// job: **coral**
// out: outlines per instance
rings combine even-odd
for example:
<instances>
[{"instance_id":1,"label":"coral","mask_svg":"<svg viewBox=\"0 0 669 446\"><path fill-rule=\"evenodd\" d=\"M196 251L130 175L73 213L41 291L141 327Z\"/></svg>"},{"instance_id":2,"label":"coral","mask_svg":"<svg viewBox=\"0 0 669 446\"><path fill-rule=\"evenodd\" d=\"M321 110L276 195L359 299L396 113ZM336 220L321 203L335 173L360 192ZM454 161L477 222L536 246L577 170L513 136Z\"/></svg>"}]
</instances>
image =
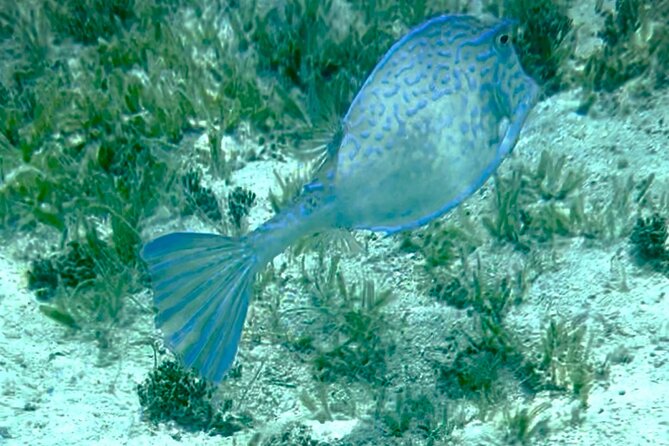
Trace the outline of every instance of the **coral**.
<instances>
[{"instance_id":1,"label":"coral","mask_svg":"<svg viewBox=\"0 0 669 446\"><path fill-rule=\"evenodd\" d=\"M45 301L53 297L59 285L72 289L87 281L94 279L97 275L95 270L96 266L94 260L78 241L69 242L66 252L62 255L49 258L39 258L32 261L28 273L28 288L36 291L37 299Z\"/></svg>"},{"instance_id":2,"label":"coral","mask_svg":"<svg viewBox=\"0 0 669 446\"><path fill-rule=\"evenodd\" d=\"M181 177L181 181L186 200L184 210L184 214L190 214L197 210L214 222L220 221L222 217L219 205L216 197L210 189L201 185L201 174L195 170L191 170Z\"/></svg>"},{"instance_id":3,"label":"coral","mask_svg":"<svg viewBox=\"0 0 669 446\"><path fill-rule=\"evenodd\" d=\"M58 263L59 276L63 285L70 288L76 288L78 285L90 280L94 279L97 275L95 271L96 263L89 251L84 248L79 242L73 241L68 244L68 249L66 255Z\"/></svg>"},{"instance_id":4,"label":"coral","mask_svg":"<svg viewBox=\"0 0 669 446\"><path fill-rule=\"evenodd\" d=\"M630 235L630 241L632 245L632 254L639 263L647 263L660 270L669 270L669 250L667 247L667 240L669 236L669 231L666 218L657 213L653 213L650 217L643 218L639 217L636 222Z\"/></svg>"},{"instance_id":5,"label":"coral","mask_svg":"<svg viewBox=\"0 0 669 446\"><path fill-rule=\"evenodd\" d=\"M231 222L239 229L241 228L243 220L249 213L251 208L255 203L256 196L254 192L245 189L241 187L236 187L228 197L228 209Z\"/></svg>"},{"instance_id":6,"label":"coral","mask_svg":"<svg viewBox=\"0 0 669 446\"><path fill-rule=\"evenodd\" d=\"M228 399L220 410L212 405L213 386L197 378L191 373L185 370L176 361L166 361L151 372L146 380L137 386L137 390L144 417L151 422L156 423L173 421L183 428L190 431L205 431L212 435L229 436L244 428L243 422L235 419L230 415L224 416L225 412L230 409L232 402Z\"/></svg>"},{"instance_id":7,"label":"coral","mask_svg":"<svg viewBox=\"0 0 669 446\"><path fill-rule=\"evenodd\" d=\"M49 300L54 295L59 283L59 275L53 261L48 258L37 258L39 259L32 260L28 272L28 288L34 291L38 300L45 301Z\"/></svg>"}]
</instances>

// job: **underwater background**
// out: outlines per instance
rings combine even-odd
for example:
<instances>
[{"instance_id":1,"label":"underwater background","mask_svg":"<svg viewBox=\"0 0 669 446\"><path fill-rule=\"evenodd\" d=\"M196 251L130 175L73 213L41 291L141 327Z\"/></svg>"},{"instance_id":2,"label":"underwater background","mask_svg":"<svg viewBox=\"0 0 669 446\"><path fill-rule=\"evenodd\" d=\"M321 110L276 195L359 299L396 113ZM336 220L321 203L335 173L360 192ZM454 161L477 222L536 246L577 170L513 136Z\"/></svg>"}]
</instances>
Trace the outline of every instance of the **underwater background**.
<instances>
[{"instance_id":1,"label":"underwater background","mask_svg":"<svg viewBox=\"0 0 669 446\"><path fill-rule=\"evenodd\" d=\"M669 0L568 1L486 0L479 1L217 0L1 0L0 13L0 445L599 445L604 444L669 445ZM289 205L308 180L353 98L372 69L395 41L428 19L449 12L516 19L514 43L524 69L541 86L541 98L526 121L516 148L482 189L450 213L424 227L387 237L367 231L338 230L307 236L275 259L257 278L236 361L218 387L200 380L166 349L154 324L149 275L139 253L144 242L167 232L184 230L242 236Z\"/></svg>"}]
</instances>

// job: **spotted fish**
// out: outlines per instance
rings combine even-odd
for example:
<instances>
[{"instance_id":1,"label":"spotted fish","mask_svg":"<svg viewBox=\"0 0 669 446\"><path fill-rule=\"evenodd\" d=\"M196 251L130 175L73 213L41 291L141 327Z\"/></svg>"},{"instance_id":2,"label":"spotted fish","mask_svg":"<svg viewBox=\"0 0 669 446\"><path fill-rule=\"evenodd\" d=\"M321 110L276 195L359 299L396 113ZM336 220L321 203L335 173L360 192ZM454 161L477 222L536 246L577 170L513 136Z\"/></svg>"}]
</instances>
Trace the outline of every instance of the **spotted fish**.
<instances>
[{"instance_id":1,"label":"spotted fish","mask_svg":"<svg viewBox=\"0 0 669 446\"><path fill-rule=\"evenodd\" d=\"M199 233L170 233L147 243L141 251L152 278L157 325L164 333L166 345L182 358L183 362L213 382L220 382L235 358L247 311L254 277L269 261L302 236L328 228L342 227L394 233L423 225L452 209L482 186L513 148L526 118L537 99L539 88L523 71L511 43L512 22L482 19L464 15L447 15L434 18L413 30L393 45L374 69L354 99L342 122L342 129L328 146L329 157L292 207L281 212L246 236L238 238Z\"/></svg>"}]
</instances>

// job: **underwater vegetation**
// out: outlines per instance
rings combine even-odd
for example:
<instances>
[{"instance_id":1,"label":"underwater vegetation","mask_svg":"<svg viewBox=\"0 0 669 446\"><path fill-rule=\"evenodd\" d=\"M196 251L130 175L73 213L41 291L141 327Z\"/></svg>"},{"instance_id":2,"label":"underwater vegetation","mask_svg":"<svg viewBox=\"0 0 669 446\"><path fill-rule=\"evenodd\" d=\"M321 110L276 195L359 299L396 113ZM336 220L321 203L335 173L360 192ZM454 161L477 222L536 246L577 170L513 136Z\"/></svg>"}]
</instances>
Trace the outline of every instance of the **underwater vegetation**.
<instances>
[{"instance_id":1,"label":"underwater vegetation","mask_svg":"<svg viewBox=\"0 0 669 446\"><path fill-rule=\"evenodd\" d=\"M482 219L483 224L493 237L503 242L511 242L520 252L529 252L543 244L565 238L581 236L589 240L609 241L628 236L634 224L634 214L650 207L646 199L655 175L651 174L639 181L632 176L613 176L607 180L609 193L605 199L591 201L581 190L586 176L582 169L569 167L565 156L554 157L547 151L543 151L535 168L521 162L508 174L494 177L495 185L494 198L491 202L491 212Z\"/></svg>"},{"instance_id":2,"label":"underwater vegetation","mask_svg":"<svg viewBox=\"0 0 669 446\"><path fill-rule=\"evenodd\" d=\"M274 173L280 192L276 192L270 190L268 198L273 211L277 213L291 204L296 199L303 187L309 180L309 173L301 172L294 173L286 178L282 177L275 171Z\"/></svg>"},{"instance_id":3,"label":"underwater vegetation","mask_svg":"<svg viewBox=\"0 0 669 446\"><path fill-rule=\"evenodd\" d=\"M457 260L462 253L469 254L475 250L481 243L480 237L471 230L474 226L471 220L465 215L456 211L458 218L457 223L438 220L432 222L423 228L401 234L402 238L400 248L403 252L419 252L424 259L426 268L430 269L436 267L449 265L452 261Z\"/></svg>"},{"instance_id":4,"label":"underwater vegetation","mask_svg":"<svg viewBox=\"0 0 669 446\"><path fill-rule=\"evenodd\" d=\"M454 420L450 418L447 405L440 403L432 397L424 393L417 393L408 386L398 390L388 408L386 402L389 397L383 393L377 401L376 418L387 437L402 437L408 432L415 432L420 439L432 445L435 441L445 438L455 426Z\"/></svg>"},{"instance_id":5,"label":"underwater vegetation","mask_svg":"<svg viewBox=\"0 0 669 446\"><path fill-rule=\"evenodd\" d=\"M146 274L137 254L148 219L162 208L175 218L191 215L227 232L245 231L245 220L258 199L252 190L232 186L218 197L206 179L225 180L243 163L221 149L222 137L249 133L263 146L260 156L273 159L296 155L315 156L309 149L326 144L359 86L391 43L410 28L443 11L466 12L467 1L381 1L368 2L299 0L222 2L150 0L34 0L6 4L0 14L0 222L5 237L33 231L49 235L51 249L33 256L26 277L44 315L71 331L93 333L102 348L144 308L129 297L146 286ZM493 198L481 224L461 215L459 224L441 220L400 237L403 251L417 253L426 276L425 292L439 304L467 311L471 327L450 362L434 363L433 393L419 384L396 391L398 354L397 317L391 313L392 293L372 279L349 280L330 251L316 271L304 269L301 288L316 309L312 325L272 340L296 355L316 381L332 386L364 383L379 394L371 415L384 436L442 442L454 425L450 404L456 399L475 401L483 419L512 392L502 386L510 374L515 385L531 395L547 388L586 403L598 371L589 354L585 327L570 320L546 321L539 345L528 348L505 319L514 306L521 305L535 265L494 273L495 268L476 252L490 240L528 255L564 238L581 237L595 241L628 237L632 258L665 274L669 269L666 211L639 216L644 186L631 178L613 179L610 201L593 204L582 193L585 174L564 158L545 151L537 163L495 178ZM586 97L617 92L638 79L651 83L643 88L666 88L669 83L669 7L666 1L617 0L611 10L597 9L606 24L599 35L603 42L578 79L568 68L573 49L573 25L566 12L567 2L508 0L486 4L485 10L518 18L517 47L524 65L549 95L576 84L584 86ZM249 424L229 418L211 404L213 390L170 361L156 368L138 390L146 416L153 422L174 421L186 429L200 429L227 436ZM502 428L508 440L523 444L543 434L542 406L511 409ZM272 210L279 213L299 192L309 176L305 174L278 180L280 191L270 196ZM184 167L179 160L194 156L183 138L200 132L209 135L209 163ZM309 438L298 425L286 436L269 437L262 445ZM294 249L297 257L308 248L322 254L320 242L310 239Z\"/></svg>"},{"instance_id":6,"label":"underwater vegetation","mask_svg":"<svg viewBox=\"0 0 669 446\"><path fill-rule=\"evenodd\" d=\"M114 326L122 321L129 322L136 312L125 313L127 303L125 297L142 289L141 270L133 268L131 262L137 261L121 251L130 245L127 241L117 242L113 239L109 242L101 240L93 229L88 228L83 238L69 242L65 251L32 260L28 274L28 288L35 290L37 299L42 302L39 308L43 314L67 327L77 329L86 329L94 334L101 347L108 348L114 335ZM122 231L117 231L117 237L121 237Z\"/></svg>"},{"instance_id":7,"label":"underwater vegetation","mask_svg":"<svg viewBox=\"0 0 669 446\"><path fill-rule=\"evenodd\" d=\"M669 31L666 25L666 19L669 15L669 6L666 1L616 0L614 11L598 10L605 20L605 26L599 36L605 43L602 50L590 63L586 69L592 78L594 90L614 91L629 80L650 71L650 78L653 82L653 87L657 88L666 85L669 68Z\"/></svg>"},{"instance_id":8,"label":"underwater vegetation","mask_svg":"<svg viewBox=\"0 0 669 446\"><path fill-rule=\"evenodd\" d=\"M392 293L387 289L381 289L371 280L349 284L340 270L338 256L333 256L328 265L322 265L309 272L303 272L303 279L318 318L292 342L294 348L300 352L306 353L305 357L311 363L315 379L319 381L330 382L346 378L356 381L361 380L379 385L387 380L387 363L396 348L394 338L389 331L390 327L382 311L392 298Z\"/></svg>"},{"instance_id":9,"label":"underwater vegetation","mask_svg":"<svg viewBox=\"0 0 669 446\"><path fill-rule=\"evenodd\" d=\"M669 85L669 29L667 25L669 18L669 2L662 0L643 1L635 0L616 0L613 10L603 8L603 2L597 2L596 12L604 18L605 26L598 34L604 44L587 60L580 84L585 88L580 113L586 113L598 98L616 108L626 105L621 99L614 97L613 101L605 95L622 90L627 96L644 98L651 90L665 88Z\"/></svg>"},{"instance_id":10,"label":"underwater vegetation","mask_svg":"<svg viewBox=\"0 0 669 446\"><path fill-rule=\"evenodd\" d=\"M474 312L470 313L471 327L465 334L466 342L462 343L452 356L452 360L438 364L437 388L451 398L473 398L480 410L479 417L484 418L490 408L504 399L509 391L508 384L510 375L517 388L530 396L544 390L567 394L579 400L583 407L587 407L589 391L596 376L603 375L604 364L595 364L589 357L590 347L585 337L586 327L574 321L548 321L539 345L528 347L517 331L506 323L506 316L513 305L519 305L523 290L511 287L506 278L501 280L487 279L490 285L476 285L478 289L487 286L485 293L469 297ZM475 284L483 279L473 279Z\"/></svg>"},{"instance_id":11,"label":"underwater vegetation","mask_svg":"<svg viewBox=\"0 0 669 446\"><path fill-rule=\"evenodd\" d=\"M227 158L215 144L223 132L233 132L242 121L250 121L259 135L272 135L268 146L293 145L301 148L324 133L317 130L321 117L327 121L340 115L369 70L397 36L426 17L447 10L463 11L457 2L393 2L357 3L296 0L274 4L243 2L225 7L233 32L228 43L221 42L216 26L216 8L194 3L189 13L198 15L202 26L194 29L182 26L182 2L132 1L53 2L45 0L13 4L0 15L2 41L0 59L5 68L0 84L0 147L3 184L0 193L0 221L4 228L26 231L43 224L60 232L64 250L79 219L98 219L111 225L111 234L102 238L118 252L118 270L135 265L143 219L164 204L175 212L192 213L196 208L213 222L223 219L218 199L200 182L198 170L183 172L175 160L184 149L173 144L206 121L212 144L210 169L219 177L228 177ZM489 7L520 19L519 47L525 64L551 92L561 84L558 67L562 48L568 48L569 23L561 3L539 2L531 5L510 1ZM489 226L498 237L515 240L534 226L546 238L571 231L568 220L570 212L556 205L546 205L532 215L514 203L514 193L499 196L500 217L491 218ZM626 59L632 34L653 28L652 41L665 37L664 26L656 26L639 1L618 1L614 11L600 12L607 15L605 60ZM661 81L665 45L649 45L653 71ZM246 207L228 204L229 217L235 227ZM67 64L67 51L75 42L80 56L77 64ZM345 14L353 16L352 26L343 29L332 24ZM598 74L594 86L616 85L610 75ZM594 62L590 73L611 72ZM500 189L517 187L518 183L499 181ZM430 242L424 245L436 253L448 253ZM658 15L666 13L664 3L658 2ZM200 42L197 52L184 42ZM241 61L233 55L240 53L249 55ZM184 194L173 185L181 180ZM208 58L198 58L195 53L212 55ZM427 255L437 263L446 261Z\"/></svg>"},{"instance_id":12,"label":"underwater vegetation","mask_svg":"<svg viewBox=\"0 0 669 446\"><path fill-rule=\"evenodd\" d=\"M567 81L566 76L565 63L572 55L574 48L573 39L570 34L573 28L572 21L567 14L567 2L560 0L506 0L498 2L491 2L488 8L518 21L518 33L516 41L522 65L530 75L542 85L544 94L550 95L563 88Z\"/></svg>"},{"instance_id":13,"label":"underwater vegetation","mask_svg":"<svg viewBox=\"0 0 669 446\"><path fill-rule=\"evenodd\" d=\"M601 375L605 373L605 365L596 366L588 359L589 341L585 338L586 326L575 321L568 322L564 320L557 321L552 318L546 325L544 334L541 340L540 360L537 366L544 379L544 385L553 390L567 391L580 401L583 407L587 407L588 395L596 374Z\"/></svg>"},{"instance_id":14,"label":"underwater vegetation","mask_svg":"<svg viewBox=\"0 0 669 446\"><path fill-rule=\"evenodd\" d=\"M294 422L285 427L282 432L265 437L258 433L249 441L249 446L279 446L288 445L311 446L330 446L331 442L321 441L312 438L312 430L304 424L298 422Z\"/></svg>"},{"instance_id":15,"label":"underwater vegetation","mask_svg":"<svg viewBox=\"0 0 669 446\"><path fill-rule=\"evenodd\" d=\"M290 141L292 150L309 149L313 142L329 137L362 83L379 58L399 36L428 17L444 11L457 2L443 1L397 1L351 2L328 0L294 0L283 2L263 2L253 0L238 3L238 8L230 8L230 24L234 32L235 46L240 53L257 60L257 74L270 81L275 94L284 100L283 112L272 117L274 142L283 145Z\"/></svg>"},{"instance_id":16,"label":"underwater vegetation","mask_svg":"<svg viewBox=\"0 0 669 446\"><path fill-rule=\"evenodd\" d=\"M504 431L504 439L508 444L521 445L530 445L533 438L539 438L546 437L548 432L547 423L547 418L540 418L541 413L547 410L551 406L547 403L543 403L531 408L524 407L518 408L512 413L507 409L504 413L504 421L501 426Z\"/></svg>"},{"instance_id":17,"label":"underwater vegetation","mask_svg":"<svg viewBox=\"0 0 669 446\"><path fill-rule=\"evenodd\" d=\"M65 2L45 1L44 5L49 15L53 17L52 24L53 30L61 36L68 36L76 42L89 45L97 43L98 39L107 39L131 27L147 14L155 14L157 18L161 18L167 11L168 2L157 2L141 0L113 0L109 1L97 0L85 0L76 2Z\"/></svg>"},{"instance_id":18,"label":"underwater vegetation","mask_svg":"<svg viewBox=\"0 0 669 446\"><path fill-rule=\"evenodd\" d=\"M495 199L492 203L493 207L492 215L484 217L483 222L490 234L499 239L514 243L519 250L530 251L532 243L539 243L551 240L555 237L577 234L580 215L578 211L576 193L584 179L584 174L576 169L565 169L566 159L563 155L555 159L548 151L543 151L536 167L532 170L523 165L513 171L509 177L495 176Z\"/></svg>"},{"instance_id":19,"label":"underwater vegetation","mask_svg":"<svg viewBox=\"0 0 669 446\"><path fill-rule=\"evenodd\" d=\"M176 213L181 209L188 213L197 208L211 219L222 219L215 198L202 187L196 173L187 173L182 177L183 193L174 185L181 169L173 159L179 150L171 142L179 139L193 124L189 121L194 115L193 98L203 97L183 90L175 80L196 69L190 50L180 47L168 24L171 9L166 3L142 2L54 2L25 2L13 5L2 11L3 37L0 55L4 69L0 83L4 98L0 110L3 119L0 140L3 185L0 191L0 218L3 228L12 231L27 231L46 225L59 233L61 254L55 254L56 260L36 259L29 275L31 286L39 288L43 296L54 294L52 290L59 282L64 292L56 294L49 304L64 314L82 307L74 302L85 297L97 301L101 307L92 312L78 310L77 324L82 327L101 322L112 326L126 316L121 309L129 289L137 288L143 270L137 259L142 221L160 205L166 205ZM96 262L86 264L88 271L86 285L75 286L69 278L72 252L82 252ZM80 56L76 64L69 64L63 48L71 46L71 38L84 45L76 47ZM114 282L121 284L113 296L92 290L107 289ZM62 20L62 14L72 14L73 20ZM30 59L39 54L44 56L39 62ZM78 246L77 251L68 250L67 246ZM212 112L221 108L210 103ZM50 8L55 8L52 15L45 13ZM144 82L141 71L149 77Z\"/></svg>"}]
</instances>

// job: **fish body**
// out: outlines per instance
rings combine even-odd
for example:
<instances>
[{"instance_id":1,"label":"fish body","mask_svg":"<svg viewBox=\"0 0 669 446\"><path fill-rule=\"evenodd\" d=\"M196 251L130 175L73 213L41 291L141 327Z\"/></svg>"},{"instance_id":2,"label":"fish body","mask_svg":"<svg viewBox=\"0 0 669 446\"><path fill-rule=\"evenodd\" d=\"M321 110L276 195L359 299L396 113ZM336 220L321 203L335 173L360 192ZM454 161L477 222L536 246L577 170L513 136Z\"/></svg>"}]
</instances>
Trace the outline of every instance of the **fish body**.
<instances>
[{"instance_id":1,"label":"fish body","mask_svg":"<svg viewBox=\"0 0 669 446\"><path fill-rule=\"evenodd\" d=\"M338 154L335 188L344 223L352 227L393 232L423 225L456 206L481 186L515 145L521 127L538 94L538 87L523 71L510 41L511 21L487 23L470 16L443 16L434 19L413 31L394 45L373 71L354 100L344 119L344 135Z\"/></svg>"},{"instance_id":2,"label":"fish body","mask_svg":"<svg viewBox=\"0 0 669 446\"><path fill-rule=\"evenodd\" d=\"M248 306L253 278L270 260L302 236L331 227L347 227L392 233L421 226L452 209L481 187L514 147L525 119L538 97L538 87L523 71L510 40L512 22L482 20L471 16L449 15L432 19L412 31L396 43L376 66L354 99L342 122L342 133L332 144L330 158L293 206L281 212L247 236L235 239L213 234L175 233L160 237L146 244L142 252L151 274L157 311L156 324L164 331L166 344L206 378L219 383L234 360Z\"/></svg>"}]
</instances>

